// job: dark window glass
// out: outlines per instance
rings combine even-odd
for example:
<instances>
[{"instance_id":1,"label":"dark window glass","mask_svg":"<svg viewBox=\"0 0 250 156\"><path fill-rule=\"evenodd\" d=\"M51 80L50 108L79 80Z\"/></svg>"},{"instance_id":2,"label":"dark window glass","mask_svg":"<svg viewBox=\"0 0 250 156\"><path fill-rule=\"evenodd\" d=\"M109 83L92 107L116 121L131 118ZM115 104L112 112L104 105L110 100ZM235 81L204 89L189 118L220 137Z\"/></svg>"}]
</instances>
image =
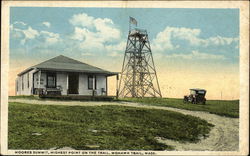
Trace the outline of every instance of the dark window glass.
<instances>
[{"instance_id":1,"label":"dark window glass","mask_svg":"<svg viewBox=\"0 0 250 156\"><path fill-rule=\"evenodd\" d=\"M94 78L95 78L95 82L94 86L95 90L97 85L96 76L95 77L91 75L92 76L88 76L88 89L93 89Z\"/></svg>"},{"instance_id":2,"label":"dark window glass","mask_svg":"<svg viewBox=\"0 0 250 156\"><path fill-rule=\"evenodd\" d=\"M48 74L47 77L47 87L54 88L56 87L56 75L54 74Z\"/></svg>"},{"instance_id":3,"label":"dark window glass","mask_svg":"<svg viewBox=\"0 0 250 156\"><path fill-rule=\"evenodd\" d=\"M205 91L198 91L199 94L205 94Z\"/></svg>"},{"instance_id":4,"label":"dark window glass","mask_svg":"<svg viewBox=\"0 0 250 156\"><path fill-rule=\"evenodd\" d=\"M88 76L88 89L93 89L93 76Z\"/></svg>"},{"instance_id":5,"label":"dark window glass","mask_svg":"<svg viewBox=\"0 0 250 156\"><path fill-rule=\"evenodd\" d=\"M94 86L96 90L97 86L97 79L95 75L95 86Z\"/></svg>"}]
</instances>

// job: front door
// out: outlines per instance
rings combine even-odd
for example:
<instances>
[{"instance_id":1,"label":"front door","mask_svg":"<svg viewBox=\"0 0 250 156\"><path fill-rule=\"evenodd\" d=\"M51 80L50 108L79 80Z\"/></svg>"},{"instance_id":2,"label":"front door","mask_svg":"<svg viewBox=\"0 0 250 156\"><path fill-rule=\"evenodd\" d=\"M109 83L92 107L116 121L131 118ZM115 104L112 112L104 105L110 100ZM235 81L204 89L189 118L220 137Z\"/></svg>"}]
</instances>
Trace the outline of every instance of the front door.
<instances>
[{"instance_id":1,"label":"front door","mask_svg":"<svg viewBox=\"0 0 250 156\"><path fill-rule=\"evenodd\" d=\"M69 73L68 78L68 94L78 94L79 82L79 74L75 73Z\"/></svg>"}]
</instances>

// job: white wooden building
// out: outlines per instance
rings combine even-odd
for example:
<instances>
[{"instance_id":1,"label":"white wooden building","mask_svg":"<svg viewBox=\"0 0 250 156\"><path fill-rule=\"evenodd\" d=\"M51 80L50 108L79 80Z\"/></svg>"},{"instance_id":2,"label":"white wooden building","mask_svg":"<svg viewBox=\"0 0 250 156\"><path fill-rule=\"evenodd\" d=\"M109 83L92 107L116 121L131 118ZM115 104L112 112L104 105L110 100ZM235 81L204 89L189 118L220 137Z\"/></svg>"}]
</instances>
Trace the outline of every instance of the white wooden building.
<instances>
[{"instance_id":1,"label":"white wooden building","mask_svg":"<svg viewBox=\"0 0 250 156\"><path fill-rule=\"evenodd\" d=\"M114 72L110 72L94 66L78 61L62 55L56 57L31 67L25 70L18 74L16 81L16 95L24 95L47 94L54 94L60 92L60 95L87 95L85 96L97 95L95 96L102 95L107 96L108 85L107 81L107 77L116 75L118 81L118 73Z\"/></svg>"}]
</instances>

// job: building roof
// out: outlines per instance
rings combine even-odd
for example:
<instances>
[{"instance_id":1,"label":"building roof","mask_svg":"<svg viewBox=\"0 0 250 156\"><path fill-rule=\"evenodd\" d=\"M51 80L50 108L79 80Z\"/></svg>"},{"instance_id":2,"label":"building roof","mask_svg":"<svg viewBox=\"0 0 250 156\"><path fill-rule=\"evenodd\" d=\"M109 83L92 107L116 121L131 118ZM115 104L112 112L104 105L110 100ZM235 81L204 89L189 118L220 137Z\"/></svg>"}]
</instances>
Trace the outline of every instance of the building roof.
<instances>
[{"instance_id":1,"label":"building roof","mask_svg":"<svg viewBox=\"0 0 250 156\"><path fill-rule=\"evenodd\" d=\"M81 62L65 56L61 55L58 56L53 58L46 61L40 63L29 68L18 74L19 76L33 69L54 71L58 71L75 72L81 72L87 73L104 74L110 76L119 74L115 72L111 72L94 66Z\"/></svg>"}]
</instances>

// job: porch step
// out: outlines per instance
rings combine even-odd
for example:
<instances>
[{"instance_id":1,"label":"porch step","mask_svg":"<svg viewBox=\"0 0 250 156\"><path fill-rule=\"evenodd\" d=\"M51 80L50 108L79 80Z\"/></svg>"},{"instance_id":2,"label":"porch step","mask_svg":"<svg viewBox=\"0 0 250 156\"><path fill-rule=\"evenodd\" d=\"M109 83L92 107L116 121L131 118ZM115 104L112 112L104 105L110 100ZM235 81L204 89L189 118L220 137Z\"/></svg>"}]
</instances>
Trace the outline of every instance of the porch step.
<instances>
[{"instance_id":1,"label":"porch step","mask_svg":"<svg viewBox=\"0 0 250 156\"><path fill-rule=\"evenodd\" d=\"M90 96L74 95L40 95L39 97L43 99L50 99L65 100L76 100L80 101L78 100L83 101L111 101L115 99L117 97L113 96Z\"/></svg>"}]
</instances>

